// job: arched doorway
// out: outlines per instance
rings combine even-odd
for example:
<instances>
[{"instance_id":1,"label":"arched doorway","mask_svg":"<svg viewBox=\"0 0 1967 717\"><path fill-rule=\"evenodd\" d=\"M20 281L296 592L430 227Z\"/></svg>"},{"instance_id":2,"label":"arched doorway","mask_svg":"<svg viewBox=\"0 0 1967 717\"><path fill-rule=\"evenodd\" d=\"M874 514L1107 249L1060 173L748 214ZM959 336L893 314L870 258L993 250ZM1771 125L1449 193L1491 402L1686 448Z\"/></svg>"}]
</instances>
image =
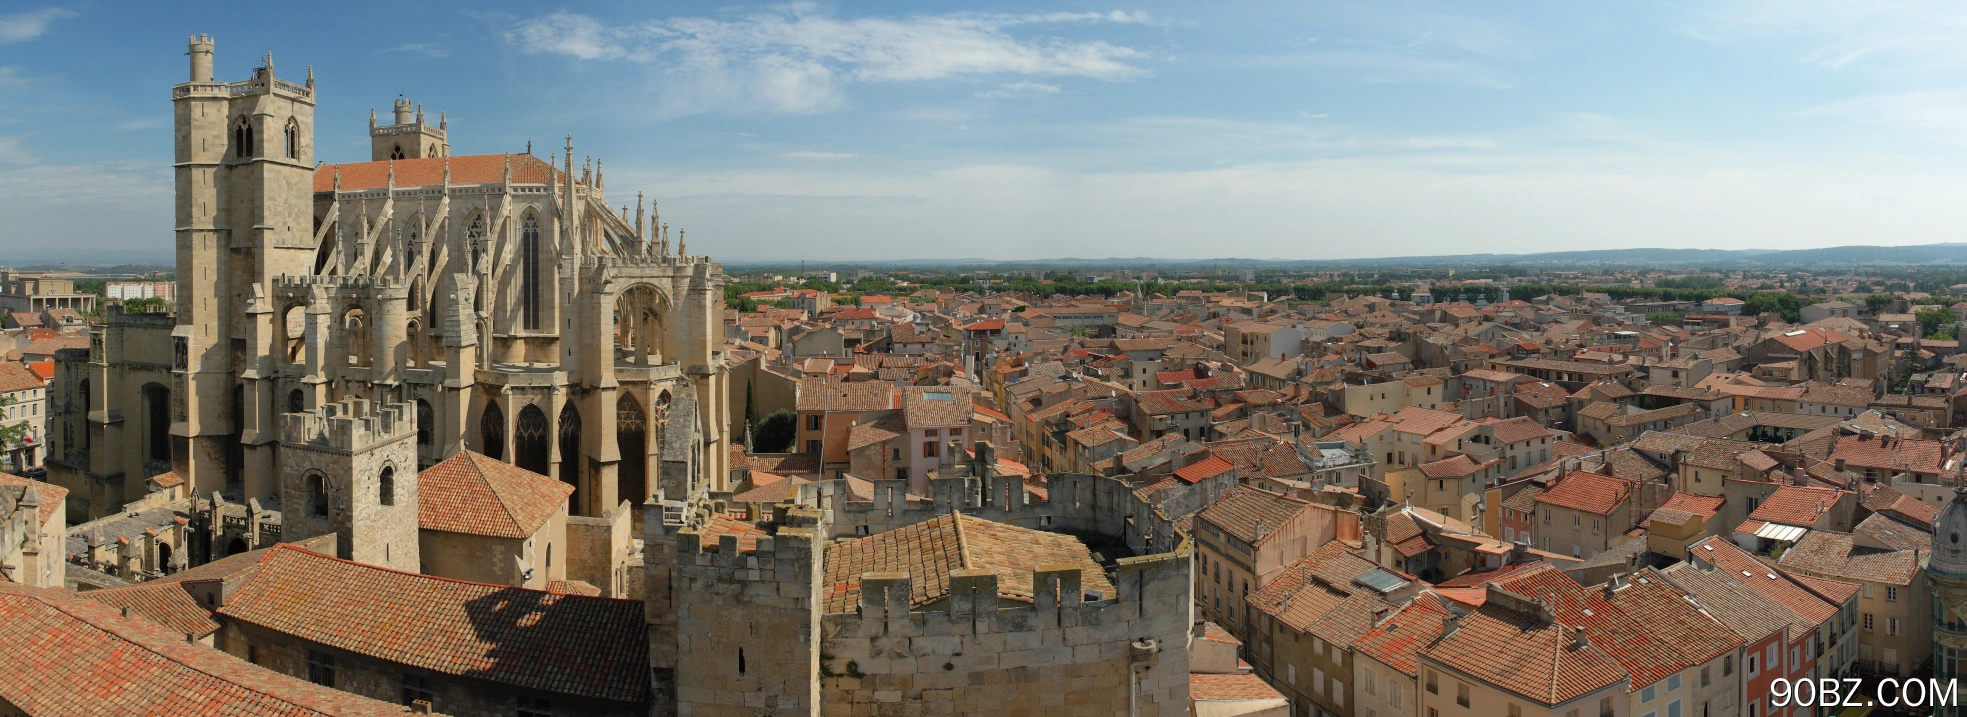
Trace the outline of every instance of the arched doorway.
<instances>
[{"instance_id":1,"label":"arched doorway","mask_svg":"<svg viewBox=\"0 0 1967 717\"><path fill-rule=\"evenodd\" d=\"M234 538L227 543L226 550L226 555L236 555L248 551L247 545L243 539L239 538Z\"/></svg>"},{"instance_id":2,"label":"arched doorway","mask_svg":"<svg viewBox=\"0 0 1967 717\"><path fill-rule=\"evenodd\" d=\"M157 544L157 572L164 574L170 574L172 570L172 561L173 549L169 544L161 542Z\"/></svg>"},{"instance_id":3,"label":"arched doorway","mask_svg":"<svg viewBox=\"0 0 1967 717\"><path fill-rule=\"evenodd\" d=\"M641 407L633 395L625 393L617 401L617 442L620 459L618 472L620 496L635 506L639 506L649 498L646 475L648 461L647 450L647 423Z\"/></svg>"},{"instance_id":4,"label":"arched doorway","mask_svg":"<svg viewBox=\"0 0 1967 717\"><path fill-rule=\"evenodd\" d=\"M482 454L498 460L505 460L505 421L502 410L497 402L488 402L481 416L481 450Z\"/></svg>"},{"instance_id":5,"label":"arched doorway","mask_svg":"<svg viewBox=\"0 0 1967 717\"><path fill-rule=\"evenodd\" d=\"M570 512L577 515L593 515L590 511L585 510L584 497L580 488L582 484L580 467L583 461L580 450L581 418L574 402L569 400L563 407L559 417L560 427L558 438L560 461L560 480L572 485L575 489L569 498Z\"/></svg>"},{"instance_id":6,"label":"arched doorway","mask_svg":"<svg viewBox=\"0 0 1967 717\"><path fill-rule=\"evenodd\" d=\"M513 463L521 468L543 475L550 474L549 445L550 430L547 420L538 406L528 404L518 415L514 431L514 456Z\"/></svg>"}]
</instances>

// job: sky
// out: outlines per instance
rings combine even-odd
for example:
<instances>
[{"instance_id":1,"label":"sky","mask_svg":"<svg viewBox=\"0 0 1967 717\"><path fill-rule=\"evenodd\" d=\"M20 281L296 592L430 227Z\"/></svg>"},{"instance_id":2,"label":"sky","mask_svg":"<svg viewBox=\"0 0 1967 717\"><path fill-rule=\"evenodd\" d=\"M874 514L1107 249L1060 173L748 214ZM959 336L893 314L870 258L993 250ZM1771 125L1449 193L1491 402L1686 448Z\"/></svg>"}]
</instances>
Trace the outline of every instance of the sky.
<instances>
[{"instance_id":1,"label":"sky","mask_svg":"<svg viewBox=\"0 0 1967 717\"><path fill-rule=\"evenodd\" d=\"M0 263L171 261L172 214L170 86L186 80L185 39L194 32L216 36L218 80L242 81L269 51L282 78L318 77L317 158L329 162L367 160L367 115L404 96L448 117L453 154L559 151L572 133L578 156L604 159L610 203L632 202L638 190L659 203L664 221L689 230L691 251L728 261L1099 258L1103 257L1313 259L1638 247L1783 248L1967 241L1967 3L1845 0L1578 3L1574 2L984 3L570 3L124 3L89 1L0 6Z\"/></svg>"}]
</instances>

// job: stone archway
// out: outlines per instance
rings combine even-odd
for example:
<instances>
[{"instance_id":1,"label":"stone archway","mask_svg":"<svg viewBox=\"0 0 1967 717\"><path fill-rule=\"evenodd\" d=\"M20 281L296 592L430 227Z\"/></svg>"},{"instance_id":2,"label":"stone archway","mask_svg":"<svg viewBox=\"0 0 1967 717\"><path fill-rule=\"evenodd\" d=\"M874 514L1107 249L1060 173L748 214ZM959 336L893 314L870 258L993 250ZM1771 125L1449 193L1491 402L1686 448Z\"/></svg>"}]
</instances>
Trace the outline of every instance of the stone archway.
<instances>
[{"instance_id":1,"label":"stone archway","mask_svg":"<svg viewBox=\"0 0 1967 717\"><path fill-rule=\"evenodd\" d=\"M614 314L616 359L639 365L658 365L670 360L664 338L664 318L668 313L670 305L666 295L653 284L637 283L621 290L617 295Z\"/></svg>"}]
</instances>

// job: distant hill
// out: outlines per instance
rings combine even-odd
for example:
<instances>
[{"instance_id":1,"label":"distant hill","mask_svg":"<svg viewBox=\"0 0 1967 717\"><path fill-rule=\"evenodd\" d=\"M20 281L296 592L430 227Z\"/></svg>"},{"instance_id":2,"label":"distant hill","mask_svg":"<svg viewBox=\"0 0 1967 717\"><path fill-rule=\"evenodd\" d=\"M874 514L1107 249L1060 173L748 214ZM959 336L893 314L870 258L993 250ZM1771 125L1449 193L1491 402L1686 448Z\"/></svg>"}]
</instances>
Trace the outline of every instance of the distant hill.
<instances>
[{"instance_id":1,"label":"distant hill","mask_svg":"<svg viewBox=\"0 0 1967 717\"><path fill-rule=\"evenodd\" d=\"M1009 261L982 258L840 262L813 261L804 263L814 269L834 270L845 267L900 269L915 267L948 271L984 269L1002 271L1025 269L1104 270L1112 268L1186 270L1247 267L1302 269L1321 267L1490 267L1503 265L1544 267L1597 266L1737 268L1794 268L1947 264L1967 264L1967 242L1905 246L1851 246L1790 250L1760 249L1736 250L1647 248L1586 250L1521 254L1482 253L1477 254L1314 260L1223 258L1184 260L1145 257L1079 258ZM734 269L793 269L802 265L797 262L725 262Z\"/></svg>"}]
</instances>

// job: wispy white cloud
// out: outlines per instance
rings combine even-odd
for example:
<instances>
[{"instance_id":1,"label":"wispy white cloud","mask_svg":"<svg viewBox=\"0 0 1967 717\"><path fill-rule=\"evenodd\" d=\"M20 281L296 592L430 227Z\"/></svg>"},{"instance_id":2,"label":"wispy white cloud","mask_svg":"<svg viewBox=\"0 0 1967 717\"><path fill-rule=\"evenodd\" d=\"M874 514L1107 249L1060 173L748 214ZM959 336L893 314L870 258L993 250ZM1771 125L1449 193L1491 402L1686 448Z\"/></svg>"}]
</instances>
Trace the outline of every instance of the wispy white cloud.
<instances>
[{"instance_id":1,"label":"wispy white cloud","mask_svg":"<svg viewBox=\"0 0 1967 717\"><path fill-rule=\"evenodd\" d=\"M856 158L858 154L852 153L814 151L796 151L780 154L780 158L799 160L840 160Z\"/></svg>"},{"instance_id":2,"label":"wispy white cloud","mask_svg":"<svg viewBox=\"0 0 1967 717\"><path fill-rule=\"evenodd\" d=\"M1505 89L1517 86L1518 81L1505 73L1480 62L1438 57L1403 48L1399 49L1364 49L1309 53L1277 58L1273 64L1309 64L1348 71L1362 81L1373 83L1431 83Z\"/></svg>"},{"instance_id":3,"label":"wispy white cloud","mask_svg":"<svg viewBox=\"0 0 1967 717\"><path fill-rule=\"evenodd\" d=\"M18 66L0 66L0 89L15 89L27 86L30 82Z\"/></svg>"},{"instance_id":4,"label":"wispy white cloud","mask_svg":"<svg viewBox=\"0 0 1967 717\"><path fill-rule=\"evenodd\" d=\"M1047 83L1026 81L1001 85L997 89L975 92L976 96L982 98L1006 98L1011 97L1056 94L1062 91L1061 86Z\"/></svg>"},{"instance_id":5,"label":"wispy white cloud","mask_svg":"<svg viewBox=\"0 0 1967 717\"><path fill-rule=\"evenodd\" d=\"M844 87L850 83L925 81L964 75L1017 75L1122 81L1146 76L1145 52L1100 40L1071 40L1027 31L1062 24L1151 24L1154 19L1140 12L1009 14L966 13L842 19L826 14L810 4L801 3L732 20L685 16L616 26L582 14L563 11L520 22L508 35L524 52L564 55L584 60L614 60L651 64L664 73L663 112L671 116L714 111L760 111L794 114L825 111L845 104Z\"/></svg>"},{"instance_id":6,"label":"wispy white cloud","mask_svg":"<svg viewBox=\"0 0 1967 717\"><path fill-rule=\"evenodd\" d=\"M1859 97L1809 108L1801 113L1806 116L1832 117L1900 130L1910 130L1954 145L1967 144L1967 137L1961 136L1960 129L1967 124L1967 90L1947 89L1914 91Z\"/></svg>"},{"instance_id":7,"label":"wispy white cloud","mask_svg":"<svg viewBox=\"0 0 1967 717\"><path fill-rule=\"evenodd\" d=\"M46 33L55 21L75 16L75 11L58 8L49 8L30 12L0 16L0 44L19 42L34 39Z\"/></svg>"},{"instance_id":8,"label":"wispy white cloud","mask_svg":"<svg viewBox=\"0 0 1967 717\"><path fill-rule=\"evenodd\" d=\"M1941 0L1740 0L1700 6L1705 10L1694 17L1684 35L1725 42L1774 37L1802 42L1799 61L1839 70L1862 65L1910 64L1944 68L1967 67L1967 5Z\"/></svg>"},{"instance_id":9,"label":"wispy white cloud","mask_svg":"<svg viewBox=\"0 0 1967 717\"><path fill-rule=\"evenodd\" d=\"M425 57L436 58L448 57L451 53L450 49L444 46L432 43L406 43L394 47L378 51L380 53L402 53L413 54Z\"/></svg>"}]
</instances>

